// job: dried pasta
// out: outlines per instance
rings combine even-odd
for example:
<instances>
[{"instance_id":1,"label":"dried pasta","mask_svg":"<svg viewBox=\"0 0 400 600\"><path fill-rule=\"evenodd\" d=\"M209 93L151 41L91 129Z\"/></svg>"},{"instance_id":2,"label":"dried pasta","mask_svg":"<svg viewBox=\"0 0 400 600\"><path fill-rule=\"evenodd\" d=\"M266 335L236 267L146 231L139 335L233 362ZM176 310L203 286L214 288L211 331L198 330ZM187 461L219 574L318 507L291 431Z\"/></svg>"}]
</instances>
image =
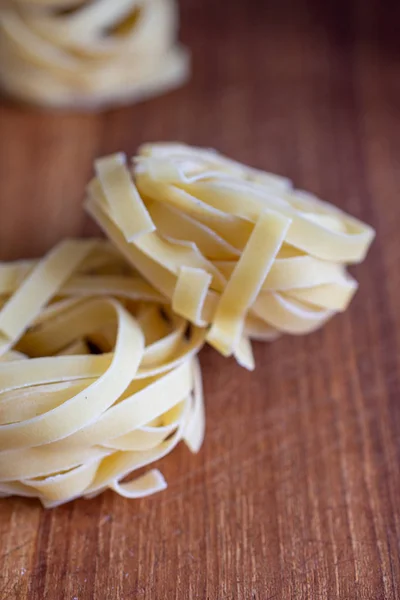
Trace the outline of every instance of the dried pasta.
<instances>
[{"instance_id":1,"label":"dried pasta","mask_svg":"<svg viewBox=\"0 0 400 600\"><path fill-rule=\"evenodd\" d=\"M283 333L300 334L311 332L320 327L336 313L345 310L357 289L357 281L347 273L346 266L363 260L374 236L372 228L313 195L295 190L287 179L244 166L213 151L174 143L156 143L142 146L129 171L120 154L96 162L96 175L88 187L87 209L129 261L155 289L168 299L176 314L205 329L207 341L225 356L235 355L241 364L250 368L254 366L249 339L271 340ZM112 163L115 169L124 169L124 182L129 181L130 193L123 192L110 175ZM119 215L123 207L125 227L121 226Z\"/></svg>"},{"instance_id":2,"label":"dried pasta","mask_svg":"<svg viewBox=\"0 0 400 600\"><path fill-rule=\"evenodd\" d=\"M91 497L109 488L128 498L138 498L166 488L165 480L157 469L153 469L126 483L121 481L127 475L152 463L167 454L183 439L194 453L200 448L204 432L204 414L200 371L196 355L204 341L204 331L171 312L165 298L138 275L108 243L97 240L66 240L41 260L0 264L0 496L16 495L40 498L45 507L52 507L80 496Z\"/></svg>"},{"instance_id":3,"label":"dried pasta","mask_svg":"<svg viewBox=\"0 0 400 600\"><path fill-rule=\"evenodd\" d=\"M180 85L187 79L189 72L189 61L187 52L176 41L178 15L176 0L9 0L0 4L0 84L10 94L23 100L44 106L89 108L135 101L165 92Z\"/></svg>"},{"instance_id":4,"label":"dried pasta","mask_svg":"<svg viewBox=\"0 0 400 600\"><path fill-rule=\"evenodd\" d=\"M143 146L131 167L122 152L95 161L95 176L88 186L86 207L110 240L65 240L40 260L0 263L0 496L18 495L38 497L47 508L81 496L91 497L109 488L128 498L140 498L167 486L160 472L155 468L127 482L124 477L160 459L183 439L191 451L197 452L203 440L205 426L201 376L196 355L206 340L225 356L233 355L243 367L254 369L251 339L271 340L282 334L310 333L348 305L358 285L345 268L364 259L374 235L374 229L311 195L294 190L289 180L242 165L211 150L162 143Z\"/></svg>"}]
</instances>

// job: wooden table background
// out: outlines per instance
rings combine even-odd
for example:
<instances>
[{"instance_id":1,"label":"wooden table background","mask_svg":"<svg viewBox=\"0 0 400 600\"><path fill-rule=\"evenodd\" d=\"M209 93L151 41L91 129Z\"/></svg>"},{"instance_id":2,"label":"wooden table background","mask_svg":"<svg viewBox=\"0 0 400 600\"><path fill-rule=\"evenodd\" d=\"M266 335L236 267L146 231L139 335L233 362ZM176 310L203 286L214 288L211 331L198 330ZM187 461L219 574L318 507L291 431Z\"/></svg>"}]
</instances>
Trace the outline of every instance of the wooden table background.
<instances>
[{"instance_id":1,"label":"wooden table background","mask_svg":"<svg viewBox=\"0 0 400 600\"><path fill-rule=\"evenodd\" d=\"M127 501L110 492L92 501L80 500L46 513L37 502L10 498L0 502L0 598L24 600L149 599L251 600L284 599L391 599L400 598L400 413L399 380L400 316L400 56L398 3L371 1L325 3L310 0L248 1L182 0L182 39L193 51L193 79L186 88L147 103L98 115L48 114L3 103L0 110L1 142L0 165L0 259L39 255L63 236L89 234L97 231L81 210L84 186L90 176L94 157L120 149L132 154L142 141L175 139L215 147L250 164L290 176L299 187L313 191L377 227L377 237L367 261L353 270L361 286L349 311L309 337L285 337L270 345L254 344L258 370L252 375L208 349L201 353L208 415L206 441L198 457L181 447L160 463L169 484L168 491L142 501Z\"/></svg>"}]
</instances>

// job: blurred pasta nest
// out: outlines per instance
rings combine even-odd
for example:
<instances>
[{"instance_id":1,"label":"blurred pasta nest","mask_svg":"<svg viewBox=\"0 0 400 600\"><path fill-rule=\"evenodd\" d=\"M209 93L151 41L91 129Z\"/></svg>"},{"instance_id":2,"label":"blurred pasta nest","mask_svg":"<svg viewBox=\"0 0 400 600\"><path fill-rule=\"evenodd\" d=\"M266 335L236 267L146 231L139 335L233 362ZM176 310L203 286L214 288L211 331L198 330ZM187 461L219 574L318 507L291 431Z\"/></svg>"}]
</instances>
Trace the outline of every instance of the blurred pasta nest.
<instances>
[{"instance_id":1,"label":"blurred pasta nest","mask_svg":"<svg viewBox=\"0 0 400 600\"><path fill-rule=\"evenodd\" d=\"M94 107L140 100L174 88L186 80L189 73L189 61L187 51L176 43L178 19L176 0L3 0L0 4L0 83L8 93L23 100L45 106Z\"/></svg>"},{"instance_id":2,"label":"blurred pasta nest","mask_svg":"<svg viewBox=\"0 0 400 600\"><path fill-rule=\"evenodd\" d=\"M146 223L141 235L126 231L118 208L122 206L124 157L117 155L96 162L97 177L89 185L87 206L90 212L133 265L171 304L174 311L194 324L207 329L206 339L225 356L234 354L240 363L253 368L249 339L272 340L282 333L301 334L310 332L321 326L336 313L346 309L357 287L357 282L347 273L346 266L363 260L374 235L372 228L310 194L294 190L287 179L244 166L211 150L196 148L176 143L159 143L142 146L128 176L135 191L134 202L147 212Z\"/></svg>"},{"instance_id":3,"label":"blurred pasta nest","mask_svg":"<svg viewBox=\"0 0 400 600\"><path fill-rule=\"evenodd\" d=\"M202 443L204 428L203 402L200 373L196 355L204 340L204 332L172 313L162 297L116 253L108 243L97 240L68 240L61 243L40 261L22 261L0 265L0 496L16 495L38 497L46 507L54 506L80 496L93 497L108 487L129 498L141 497L167 487L159 470L152 470L127 483L122 483L120 479L168 454L182 438L194 453Z\"/></svg>"}]
</instances>

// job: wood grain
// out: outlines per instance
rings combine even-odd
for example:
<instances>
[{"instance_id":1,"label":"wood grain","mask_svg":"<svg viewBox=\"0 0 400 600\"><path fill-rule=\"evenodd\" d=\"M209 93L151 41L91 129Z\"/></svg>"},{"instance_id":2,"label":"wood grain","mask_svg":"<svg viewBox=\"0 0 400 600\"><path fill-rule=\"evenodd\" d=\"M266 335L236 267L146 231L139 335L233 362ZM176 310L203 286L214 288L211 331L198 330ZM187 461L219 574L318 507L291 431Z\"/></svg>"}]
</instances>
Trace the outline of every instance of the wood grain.
<instances>
[{"instance_id":1,"label":"wood grain","mask_svg":"<svg viewBox=\"0 0 400 600\"><path fill-rule=\"evenodd\" d=\"M237 159L293 178L298 186L315 192L375 226L378 235L366 263L353 270L361 287L349 311L309 337L283 338L270 345L255 344L258 370L251 375L207 348L201 355L207 404L207 438L201 453L194 457L182 446L159 465L170 484L166 492L142 501L127 501L110 492L92 501L78 501L46 513L37 503L17 498L0 502L0 598L25 600L154 599L202 600L339 599L400 599L400 308L400 85L399 12L398 3L296 0L218 3L211 0L182 1L182 38L193 50L193 79L186 88L145 104L99 114L48 114L3 103L0 110L0 258L4 260L41 254L63 236L89 234L97 231L81 210L84 186L91 173L93 157L120 149L132 153L142 141L175 139L216 147Z\"/></svg>"}]
</instances>

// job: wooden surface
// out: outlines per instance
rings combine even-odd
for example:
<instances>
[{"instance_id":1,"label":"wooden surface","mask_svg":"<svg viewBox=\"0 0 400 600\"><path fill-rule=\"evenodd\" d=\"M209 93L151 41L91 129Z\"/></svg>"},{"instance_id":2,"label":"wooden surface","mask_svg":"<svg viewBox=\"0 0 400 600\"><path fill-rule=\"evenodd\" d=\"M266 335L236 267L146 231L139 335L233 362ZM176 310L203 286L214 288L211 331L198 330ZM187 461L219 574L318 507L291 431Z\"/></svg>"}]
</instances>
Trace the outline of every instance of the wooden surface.
<instances>
[{"instance_id":1,"label":"wooden surface","mask_svg":"<svg viewBox=\"0 0 400 600\"><path fill-rule=\"evenodd\" d=\"M91 173L93 157L119 149L132 153L141 141L176 139L217 148L250 164L290 176L298 186L320 194L377 227L377 237L367 261L353 270L361 285L350 310L310 337L284 338L270 345L255 344L258 369L251 375L207 348L201 355L208 415L206 443L197 457L181 447L160 463L169 484L168 491L139 502L125 500L110 492L93 501L80 500L46 513L36 502L10 498L0 502L0 599L27 600L152 599L249 600L286 599L400 599L400 403L399 390L400 309L400 51L398 45L399 12L395 3L371 1L324 3L310 0L270 2L216 2L212 0L183 0L182 40L192 47L194 76L190 85L161 99L100 115L47 114L2 104L0 115L1 139L0 170L0 259L39 255L63 236L89 234L96 231L81 209L84 186Z\"/></svg>"}]
</instances>

